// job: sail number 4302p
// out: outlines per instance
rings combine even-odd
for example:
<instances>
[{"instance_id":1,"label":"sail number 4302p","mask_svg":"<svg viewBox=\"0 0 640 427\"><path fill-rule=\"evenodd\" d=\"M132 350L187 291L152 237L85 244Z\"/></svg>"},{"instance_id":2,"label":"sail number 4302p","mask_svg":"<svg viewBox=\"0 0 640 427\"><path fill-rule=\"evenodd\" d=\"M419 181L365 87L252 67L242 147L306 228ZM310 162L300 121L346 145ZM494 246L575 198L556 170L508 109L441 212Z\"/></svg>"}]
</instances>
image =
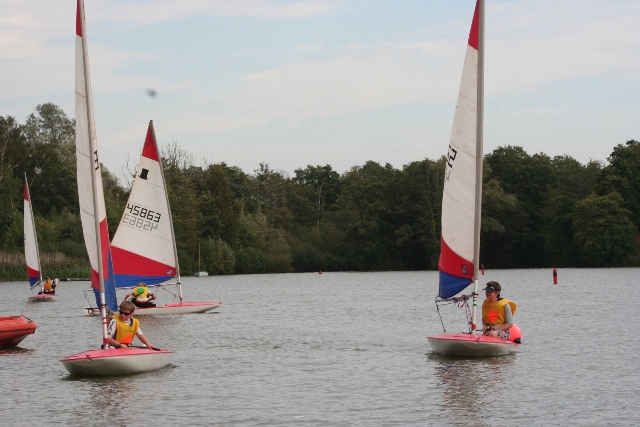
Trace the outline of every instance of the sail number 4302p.
<instances>
[{"instance_id":1,"label":"sail number 4302p","mask_svg":"<svg viewBox=\"0 0 640 427\"><path fill-rule=\"evenodd\" d=\"M161 214L134 204L128 204L124 214L121 222L147 231L151 231L157 228L161 217Z\"/></svg>"}]
</instances>

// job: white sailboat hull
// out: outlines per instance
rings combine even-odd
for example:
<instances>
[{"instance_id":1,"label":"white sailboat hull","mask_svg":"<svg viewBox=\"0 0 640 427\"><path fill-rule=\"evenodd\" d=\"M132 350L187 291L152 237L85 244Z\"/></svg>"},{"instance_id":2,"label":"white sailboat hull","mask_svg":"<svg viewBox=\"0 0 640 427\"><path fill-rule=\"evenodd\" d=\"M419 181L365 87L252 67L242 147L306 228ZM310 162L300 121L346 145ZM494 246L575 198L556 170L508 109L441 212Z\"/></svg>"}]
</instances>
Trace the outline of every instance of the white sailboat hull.
<instances>
[{"instance_id":1,"label":"white sailboat hull","mask_svg":"<svg viewBox=\"0 0 640 427\"><path fill-rule=\"evenodd\" d=\"M443 334L439 335L427 337L429 343L432 348L434 353L449 356L462 356L479 357L500 356L509 354L516 349L518 345L513 342L498 338L489 336L468 334Z\"/></svg>"},{"instance_id":2,"label":"white sailboat hull","mask_svg":"<svg viewBox=\"0 0 640 427\"><path fill-rule=\"evenodd\" d=\"M166 350L153 350L145 348L112 348L108 349L93 350L73 355L60 360L71 376L116 376L133 374L156 370L166 366L170 363L173 357L173 352Z\"/></svg>"},{"instance_id":3,"label":"white sailboat hull","mask_svg":"<svg viewBox=\"0 0 640 427\"><path fill-rule=\"evenodd\" d=\"M52 294L42 294L38 295L32 295L27 298L31 302L42 302L55 301L56 299L56 295Z\"/></svg>"},{"instance_id":4,"label":"white sailboat hull","mask_svg":"<svg viewBox=\"0 0 640 427\"><path fill-rule=\"evenodd\" d=\"M143 308L136 308L135 312L135 316L156 315L171 315L180 314L203 313L214 309L218 307L223 303L219 302L184 302L186 303L169 304L162 306ZM97 308L93 308L85 308L85 315L92 315L99 316L101 311Z\"/></svg>"},{"instance_id":5,"label":"white sailboat hull","mask_svg":"<svg viewBox=\"0 0 640 427\"><path fill-rule=\"evenodd\" d=\"M194 273L194 277L207 277L209 275L208 272L204 271L199 271Z\"/></svg>"}]
</instances>

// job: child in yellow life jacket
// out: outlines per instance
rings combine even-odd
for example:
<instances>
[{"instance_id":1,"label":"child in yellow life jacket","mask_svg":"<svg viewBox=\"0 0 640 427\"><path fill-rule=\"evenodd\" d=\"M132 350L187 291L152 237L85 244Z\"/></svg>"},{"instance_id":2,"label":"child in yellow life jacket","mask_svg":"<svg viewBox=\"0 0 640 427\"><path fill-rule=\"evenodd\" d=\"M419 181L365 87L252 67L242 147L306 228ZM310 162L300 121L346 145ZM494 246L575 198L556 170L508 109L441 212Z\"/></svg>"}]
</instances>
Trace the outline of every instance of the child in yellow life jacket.
<instances>
[{"instance_id":1,"label":"child in yellow life jacket","mask_svg":"<svg viewBox=\"0 0 640 427\"><path fill-rule=\"evenodd\" d=\"M136 307L131 301L125 301L120 304L119 313L111 316L107 329L108 337L108 344L116 348L130 347L135 336L139 338L141 342L151 349L155 349L143 334L139 327L139 320L132 318Z\"/></svg>"},{"instance_id":2,"label":"child in yellow life jacket","mask_svg":"<svg viewBox=\"0 0 640 427\"><path fill-rule=\"evenodd\" d=\"M500 297L501 285L495 281L489 281L483 290L485 290L487 299L483 302L482 311L482 315L483 331L484 335L496 337L508 340L510 335L509 331L513 324L512 317L516 310L516 303Z\"/></svg>"},{"instance_id":3,"label":"child in yellow life jacket","mask_svg":"<svg viewBox=\"0 0 640 427\"><path fill-rule=\"evenodd\" d=\"M138 286L133 289L133 291L125 295L125 300L129 300L133 302L135 306L140 308L151 307L156 307L156 303L151 302L156 299L155 295L149 291L149 289L144 282L140 282Z\"/></svg>"}]
</instances>

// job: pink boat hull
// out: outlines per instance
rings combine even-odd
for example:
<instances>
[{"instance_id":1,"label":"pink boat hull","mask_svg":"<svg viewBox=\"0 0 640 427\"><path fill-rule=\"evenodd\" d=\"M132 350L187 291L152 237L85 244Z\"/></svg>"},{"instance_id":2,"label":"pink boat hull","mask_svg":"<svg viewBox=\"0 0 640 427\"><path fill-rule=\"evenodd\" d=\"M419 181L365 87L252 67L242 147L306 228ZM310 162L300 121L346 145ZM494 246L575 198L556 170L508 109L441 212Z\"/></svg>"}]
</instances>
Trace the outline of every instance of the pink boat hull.
<instances>
[{"instance_id":1,"label":"pink boat hull","mask_svg":"<svg viewBox=\"0 0 640 427\"><path fill-rule=\"evenodd\" d=\"M113 376L133 374L156 370L166 366L170 363L173 357L173 352L166 350L154 350L138 347L130 348L116 348L93 350L69 356L60 360L69 373L74 376Z\"/></svg>"}]
</instances>

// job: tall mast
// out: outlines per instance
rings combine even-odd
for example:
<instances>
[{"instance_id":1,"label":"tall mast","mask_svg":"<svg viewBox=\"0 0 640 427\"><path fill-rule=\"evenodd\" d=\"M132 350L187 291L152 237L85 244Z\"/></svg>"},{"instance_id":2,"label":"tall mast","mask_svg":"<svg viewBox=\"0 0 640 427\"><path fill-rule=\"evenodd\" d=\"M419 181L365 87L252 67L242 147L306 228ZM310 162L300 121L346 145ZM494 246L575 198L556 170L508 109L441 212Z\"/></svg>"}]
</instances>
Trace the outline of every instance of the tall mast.
<instances>
[{"instance_id":1,"label":"tall mast","mask_svg":"<svg viewBox=\"0 0 640 427\"><path fill-rule=\"evenodd\" d=\"M477 304L478 296L478 285L480 265L480 243L481 221L482 195L483 161L483 124L484 102L484 68L485 24L485 0L478 0L478 55L477 78L477 109L476 132L476 174L475 207L474 242L474 284L473 303L471 333L476 329Z\"/></svg>"},{"instance_id":2,"label":"tall mast","mask_svg":"<svg viewBox=\"0 0 640 427\"><path fill-rule=\"evenodd\" d=\"M150 120L150 126L155 147L155 149L158 154L158 161L163 182L163 186L165 190L165 196L167 205L169 224L170 224L173 243L173 247L175 258L176 274L179 298L179 301L182 302L183 300L181 285L181 280L180 275L178 255L173 222L167 187L162 164L162 159L159 151L157 146L157 142L155 134L155 130L153 126L153 122L154 121Z\"/></svg>"}]
</instances>

